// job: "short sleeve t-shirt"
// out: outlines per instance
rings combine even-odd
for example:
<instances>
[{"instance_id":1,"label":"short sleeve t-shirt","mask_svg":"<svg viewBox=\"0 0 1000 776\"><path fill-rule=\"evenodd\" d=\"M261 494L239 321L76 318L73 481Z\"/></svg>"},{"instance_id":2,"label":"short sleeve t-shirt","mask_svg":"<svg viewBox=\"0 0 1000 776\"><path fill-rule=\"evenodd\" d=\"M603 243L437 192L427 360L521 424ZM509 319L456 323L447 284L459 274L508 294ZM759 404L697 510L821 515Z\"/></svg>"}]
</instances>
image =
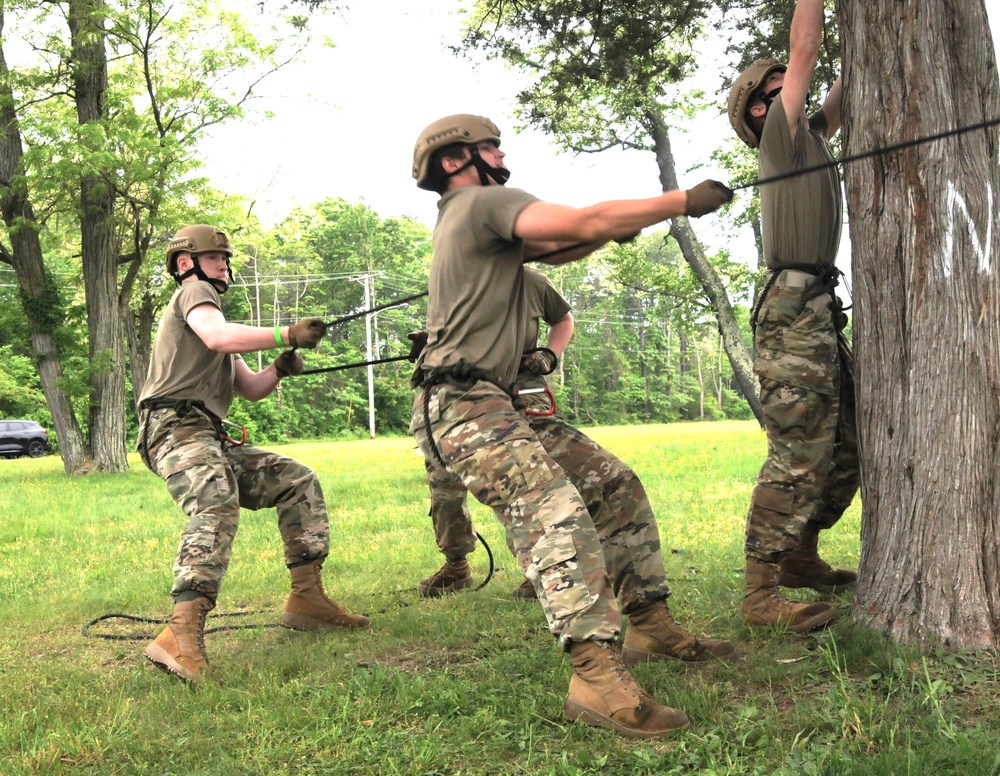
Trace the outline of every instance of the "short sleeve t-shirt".
<instances>
[{"instance_id":1,"label":"short sleeve t-shirt","mask_svg":"<svg viewBox=\"0 0 1000 776\"><path fill-rule=\"evenodd\" d=\"M525 289L527 322L526 323L524 349L526 351L538 347L539 318L551 325L562 319L571 309L570 305L558 291L546 275L539 271L530 267L525 267L524 285Z\"/></svg>"},{"instance_id":2,"label":"short sleeve t-shirt","mask_svg":"<svg viewBox=\"0 0 1000 776\"><path fill-rule=\"evenodd\" d=\"M563 318L571 311L570 305L545 274L526 265L524 279L527 319L523 349L525 352L538 347L539 320L543 320L550 326ZM519 389L547 386L545 377L524 370L517 375L516 384Z\"/></svg>"},{"instance_id":3,"label":"short sleeve t-shirt","mask_svg":"<svg viewBox=\"0 0 1000 776\"><path fill-rule=\"evenodd\" d=\"M761 204L762 238L765 262L768 267L783 264L834 264L837 255L842 227L842 199L840 182L835 165L827 168L762 186L760 190ZM759 167L761 179L834 161L825 137L827 125L823 112L818 113L807 122L803 116L793 146L780 93L768 110L759 148Z\"/></svg>"},{"instance_id":4,"label":"short sleeve t-shirt","mask_svg":"<svg viewBox=\"0 0 1000 776\"><path fill-rule=\"evenodd\" d=\"M456 367L461 364L474 367L508 384L514 380L524 346L526 315L522 240L514 235L514 225L521 210L538 199L523 191L499 186L468 186L449 191L440 199L438 219L434 231L427 314L428 341L417 369Z\"/></svg>"},{"instance_id":5,"label":"short sleeve t-shirt","mask_svg":"<svg viewBox=\"0 0 1000 776\"><path fill-rule=\"evenodd\" d=\"M185 321L189 312L199 305L210 304L221 309L221 300L215 288L208 281L184 282L170 300L161 317L153 348L149 370L140 401L149 398L189 399L202 401L210 411L223 419L227 414L232 400L235 371L235 355L211 351Z\"/></svg>"}]
</instances>

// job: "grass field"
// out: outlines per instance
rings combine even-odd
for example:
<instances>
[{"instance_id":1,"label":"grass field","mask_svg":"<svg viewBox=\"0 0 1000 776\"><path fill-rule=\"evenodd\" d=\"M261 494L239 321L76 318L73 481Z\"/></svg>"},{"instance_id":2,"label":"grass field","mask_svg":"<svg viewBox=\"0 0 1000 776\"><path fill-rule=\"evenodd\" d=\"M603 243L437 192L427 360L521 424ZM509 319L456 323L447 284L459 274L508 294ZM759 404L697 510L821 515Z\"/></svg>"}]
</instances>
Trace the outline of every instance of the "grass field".
<instances>
[{"instance_id":1,"label":"grass field","mask_svg":"<svg viewBox=\"0 0 1000 776\"><path fill-rule=\"evenodd\" d=\"M85 637L82 626L107 612L162 619L170 609L171 566L183 520L160 481L134 460L128 474L69 478L55 457L0 462L0 774L141 774L998 774L997 661L995 657L921 652L894 644L850 621L850 594L833 598L841 615L830 630L803 637L741 628L743 520L766 440L751 422L591 429L592 436L630 463L643 479L657 513L676 616L697 632L738 640L745 656L735 664L643 666L634 674L659 701L687 710L694 727L664 742L629 742L609 732L567 723L560 716L570 673L569 660L556 649L537 604L515 601L508 594L521 580L493 516L474 504L477 525L496 554L497 574L484 589L439 600L420 600L414 586L441 564L430 527L422 462L409 439L287 445L279 449L313 466L323 483L331 513L332 551L324 571L328 592L351 610L371 614L372 627L360 633L304 634L275 627L288 587L273 511L244 513L229 573L207 627L254 625L208 633L211 679L194 689L158 671L141 658L142 643L163 625L120 618L98 622ZM850 566L857 564L860 510L857 504L820 545L829 561ZM482 549L473 557L476 576L487 574Z\"/></svg>"}]
</instances>

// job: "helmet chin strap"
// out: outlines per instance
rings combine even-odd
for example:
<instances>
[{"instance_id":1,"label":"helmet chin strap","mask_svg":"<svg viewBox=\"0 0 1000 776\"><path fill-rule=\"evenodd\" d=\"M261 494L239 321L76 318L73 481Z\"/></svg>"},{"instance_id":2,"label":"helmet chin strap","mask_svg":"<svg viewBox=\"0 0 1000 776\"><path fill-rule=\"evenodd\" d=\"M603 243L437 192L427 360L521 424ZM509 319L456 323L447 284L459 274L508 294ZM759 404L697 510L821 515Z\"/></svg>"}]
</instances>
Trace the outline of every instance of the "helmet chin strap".
<instances>
[{"instance_id":1,"label":"helmet chin strap","mask_svg":"<svg viewBox=\"0 0 1000 776\"><path fill-rule=\"evenodd\" d=\"M766 108L769 110L770 106L783 89L780 85L768 92L760 91L757 95L764 103Z\"/></svg>"},{"instance_id":2,"label":"helmet chin strap","mask_svg":"<svg viewBox=\"0 0 1000 776\"><path fill-rule=\"evenodd\" d=\"M200 280L208 282L221 294L227 291L230 283L235 281L230 266L230 262L227 256L226 261L227 271L229 283L222 279L208 277L201 268L196 254L191 254L192 268L186 272L180 275L175 275L175 280L179 285L187 278L193 275Z\"/></svg>"},{"instance_id":3,"label":"helmet chin strap","mask_svg":"<svg viewBox=\"0 0 1000 776\"><path fill-rule=\"evenodd\" d=\"M490 179L502 186L506 184L510 177L510 171L505 168L491 166L481 157L477 148L473 145L470 149L470 159L464 164L456 170L448 175L449 178L459 174L471 166L475 167L479 175L481 185L486 186L490 185Z\"/></svg>"}]
</instances>

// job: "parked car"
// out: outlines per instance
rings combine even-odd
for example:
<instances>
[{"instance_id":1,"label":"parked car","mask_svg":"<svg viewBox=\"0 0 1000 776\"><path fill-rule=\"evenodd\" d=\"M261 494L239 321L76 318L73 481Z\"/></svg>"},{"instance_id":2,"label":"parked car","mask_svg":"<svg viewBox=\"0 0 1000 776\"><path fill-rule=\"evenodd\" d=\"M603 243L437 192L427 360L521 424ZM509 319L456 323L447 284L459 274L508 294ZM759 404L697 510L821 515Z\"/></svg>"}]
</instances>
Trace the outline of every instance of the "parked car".
<instances>
[{"instance_id":1,"label":"parked car","mask_svg":"<svg viewBox=\"0 0 1000 776\"><path fill-rule=\"evenodd\" d=\"M40 457L50 450L48 431L36 422L28 420L9 420L0 420L0 455L6 458L14 458L25 455L35 458Z\"/></svg>"}]
</instances>

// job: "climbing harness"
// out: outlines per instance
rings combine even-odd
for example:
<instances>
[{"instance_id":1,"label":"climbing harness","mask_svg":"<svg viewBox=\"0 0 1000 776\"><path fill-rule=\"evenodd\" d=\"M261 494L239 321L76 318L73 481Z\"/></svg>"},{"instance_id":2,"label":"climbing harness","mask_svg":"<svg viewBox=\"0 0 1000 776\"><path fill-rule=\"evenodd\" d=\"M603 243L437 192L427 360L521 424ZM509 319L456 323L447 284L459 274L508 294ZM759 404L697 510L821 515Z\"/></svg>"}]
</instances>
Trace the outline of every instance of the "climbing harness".
<instances>
[{"instance_id":1,"label":"climbing harness","mask_svg":"<svg viewBox=\"0 0 1000 776\"><path fill-rule=\"evenodd\" d=\"M191 399L180 399L158 398L153 397L142 401L137 409L150 411L161 409L172 409L182 416L186 416L192 409L196 409L211 421L220 440L237 447L245 445L248 438L248 432L245 426L219 417L208 408L203 401ZM240 430L240 441L235 440L227 434L223 428L224 425Z\"/></svg>"},{"instance_id":2,"label":"climbing harness","mask_svg":"<svg viewBox=\"0 0 1000 776\"><path fill-rule=\"evenodd\" d=\"M834 291L844 273L832 264L787 263L767 267L768 277L751 312L750 321L751 329L755 331L760 310L770 290L783 271L797 271L814 276L815 280L806 287L801 299L799 310L800 314L809 301L825 294L830 294L835 300L835 320L852 306L842 307L839 298L835 296ZM843 325L839 325L838 330L843 329Z\"/></svg>"}]
</instances>

